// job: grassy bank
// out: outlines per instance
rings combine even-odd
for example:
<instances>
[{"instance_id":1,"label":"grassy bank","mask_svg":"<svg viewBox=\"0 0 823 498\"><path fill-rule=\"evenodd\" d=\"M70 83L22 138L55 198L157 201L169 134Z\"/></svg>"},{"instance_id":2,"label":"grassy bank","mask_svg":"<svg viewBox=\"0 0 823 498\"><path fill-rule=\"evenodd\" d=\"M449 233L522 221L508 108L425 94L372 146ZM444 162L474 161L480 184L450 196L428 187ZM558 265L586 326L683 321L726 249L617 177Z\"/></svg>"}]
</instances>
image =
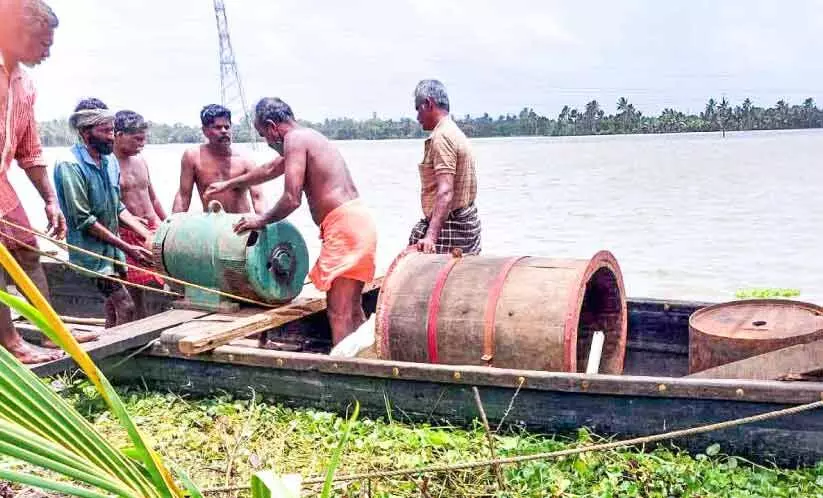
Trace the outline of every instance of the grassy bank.
<instances>
[{"instance_id":1,"label":"grassy bank","mask_svg":"<svg viewBox=\"0 0 823 498\"><path fill-rule=\"evenodd\" d=\"M725 454L716 444L694 458L676 450L659 448L652 452L616 451L554 461L504 466L505 489L501 491L491 468L431 475L412 481L399 479L350 484L337 490L337 496L399 497L507 496L514 497L570 496L589 497L633 496L750 497L823 496L823 466L793 471L758 466ZM299 472L305 476L321 476L340 437L343 419L331 413L309 410L295 410L277 405L233 399L227 396L191 401L171 393L121 391L128 408L143 431L152 437L161 453L187 469L194 480L204 488L229 485L248 485L252 471L270 469L283 473ZM409 467L427 464L465 461L489 457L487 441L481 426L471 430L404 424L396 421L361 419L356 423L337 473ZM116 444L127 445L127 439L91 387L80 382L63 392L73 404ZM497 436L498 451L502 456L555 450L592 442L596 437L582 430L574 441L512 432ZM234 496L226 493L211 496Z\"/></svg>"}]
</instances>

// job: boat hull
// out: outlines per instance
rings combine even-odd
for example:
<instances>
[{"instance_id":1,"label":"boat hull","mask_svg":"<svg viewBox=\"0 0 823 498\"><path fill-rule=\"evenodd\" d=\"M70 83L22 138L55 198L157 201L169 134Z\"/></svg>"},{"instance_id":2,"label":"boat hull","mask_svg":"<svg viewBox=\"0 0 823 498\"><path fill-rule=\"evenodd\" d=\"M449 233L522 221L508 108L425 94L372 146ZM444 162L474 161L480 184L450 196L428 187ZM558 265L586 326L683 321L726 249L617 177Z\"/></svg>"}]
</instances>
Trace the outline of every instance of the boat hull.
<instances>
[{"instance_id":1,"label":"boat hull","mask_svg":"<svg viewBox=\"0 0 823 498\"><path fill-rule=\"evenodd\" d=\"M364 414L404 421L471 425L478 414L471 387L477 386L491 424L522 428L541 433L569 433L584 427L601 436L620 439L654 434L758 414L822 399L823 383L682 378L688 374L688 316L708 303L628 299L628 337L624 376L598 375L372 360L330 358L326 355L268 350L235 343L190 357L161 342L124 362L125 353L100 360L101 367L114 383L140 385L197 396L228 392L240 397L256 396L273 402L344 412L355 399L360 402ZM676 440L672 444L697 453L718 442L722 452L783 466L810 465L823 458L823 409ZM48 264L53 304L59 313L75 316L100 316L103 302L89 280ZM329 340L330 334L324 312L303 318L295 325L315 341ZM149 306L156 312L170 308L172 299L153 296ZM364 304L370 314L376 305L377 290L366 294Z\"/></svg>"}]
</instances>

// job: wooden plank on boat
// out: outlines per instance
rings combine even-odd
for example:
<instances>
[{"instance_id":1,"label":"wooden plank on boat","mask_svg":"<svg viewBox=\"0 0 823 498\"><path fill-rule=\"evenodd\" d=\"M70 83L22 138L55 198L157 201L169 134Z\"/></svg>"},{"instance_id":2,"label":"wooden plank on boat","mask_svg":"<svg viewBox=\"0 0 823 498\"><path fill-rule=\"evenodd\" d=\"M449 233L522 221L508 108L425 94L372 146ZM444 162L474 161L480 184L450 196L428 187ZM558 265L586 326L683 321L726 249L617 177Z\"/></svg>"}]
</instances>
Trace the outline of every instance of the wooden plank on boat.
<instances>
[{"instance_id":1,"label":"wooden plank on boat","mask_svg":"<svg viewBox=\"0 0 823 498\"><path fill-rule=\"evenodd\" d=\"M25 341L35 344L42 344L45 337L38 327L27 322L13 322L14 327L20 334ZM87 325L79 325L67 324L69 328L72 332L89 332L97 334L102 334L105 332L105 328L101 326Z\"/></svg>"},{"instance_id":2,"label":"wooden plank on boat","mask_svg":"<svg viewBox=\"0 0 823 498\"><path fill-rule=\"evenodd\" d=\"M94 361L135 348L142 346L159 337L162 331L185 322L208 314L207 312L190 310L172 310L105 330L98 340L85 343L82 345ZM57 360L31 366L32 371L38 375L43 376L52 375L77 366L74 360L67 355Z\"/></svg>"},{"instance_id":3,"label":"wooden plank on boat","mask_svg":"<svg viewBox=\"0 0 823 498\"><path fill-rule=\"evenodd\" d=\"M199 354L229 343L237 339L241 339L260 332L285 325L294 321L322 311L326 309L326 299L321 297L307 299L302 297L286 305L232 321L232 322L215 327L207 333L187 336L180 339L177 346L180 352L187 355ZM380 288L382 277L364 286L363 290L364 294Z\"/></svg>"},{"instance_id":4,"label":"wooden plank on boat","mask_svg":"<svg viewBox=\"0 0 823 498\"><path fill-rule=\"evenodd\" d=\"M710 379L608 375L590 375L575 373L520 370L472 366L417 363L370 359L336 358L321 354L281 351L225 344L206 355L189 357L155 349L148 353L155 356L178 357L205 364L225 363L234 366L262 367L261 371L269 369L302 372L315 371L344 376L364 376L373 380L402 378L416 381L512 388L522 387L544 391L574 392L595 395L603 394L636 397L648 397L742 400L760 402L789 403L805 403L819 400L823 389L823 382L787 382L735 379ZM245 387L241 384L234 386L239 390Z\"/></svg>"},{"instance_id":5,"label":"wooden plank on boat","mask_svg":"<svg viewBox=\"0 0 823 498\"><path fill-rule=\"evenodd\" d=\"M700 378L746 379L765 380L773 380L797 378L823 370L823 340L808 343L795 345L704 370L690 375L687 377Z\"/></svg>"}]
</instances>

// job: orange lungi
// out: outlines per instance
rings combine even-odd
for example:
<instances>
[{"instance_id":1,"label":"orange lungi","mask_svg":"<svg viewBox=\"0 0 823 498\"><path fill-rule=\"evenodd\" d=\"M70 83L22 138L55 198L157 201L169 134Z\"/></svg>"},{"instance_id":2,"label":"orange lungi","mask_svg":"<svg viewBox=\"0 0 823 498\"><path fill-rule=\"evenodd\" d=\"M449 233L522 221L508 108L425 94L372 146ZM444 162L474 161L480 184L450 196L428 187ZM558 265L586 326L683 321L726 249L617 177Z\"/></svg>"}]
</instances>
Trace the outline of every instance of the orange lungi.
<instances>
[{"instance_id":1,"label":"orange lungi","mask_svg":"<svg viewBox=\"0 0 823 498\"><path fill-rule=\"evenodd\" d=\"M162 288L164 285L164 280L159 277L131 268L127 268L126 280L130 282L142 285L152 285ZM144 242L141 236L132 230L121 225L119 228L119 236L125 242L131 245L136 245L143 246ZM128 255L126 255L126 262L131 265L142 267L139 263ZM158 228L155 222L151 221L148 227L152 234Z\"/></svg>"},{"instance_id":2,"label":"orange lungi","mask_svg":"<svg viewBox=\"0 0 823 498\"><path fill-rule=\"evenodd\" d=\"M375 262L377 239L375 222L370 212L360 199L354 199L339 206L326 215L320 225L321 250L317 262L310 272L309 277L316 288L322 291L328 291L333 281L339 276L368 283L373 280L375 273Z\"/></svg>"}]
</instances>

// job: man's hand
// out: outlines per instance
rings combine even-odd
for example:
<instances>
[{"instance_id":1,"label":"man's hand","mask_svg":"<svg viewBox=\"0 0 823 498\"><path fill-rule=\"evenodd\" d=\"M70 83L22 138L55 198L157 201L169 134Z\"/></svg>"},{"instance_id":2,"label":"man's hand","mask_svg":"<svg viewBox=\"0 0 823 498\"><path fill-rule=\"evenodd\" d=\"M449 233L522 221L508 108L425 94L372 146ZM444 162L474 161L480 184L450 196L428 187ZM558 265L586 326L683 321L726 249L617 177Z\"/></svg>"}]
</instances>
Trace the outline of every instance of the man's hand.
<instances>
[{"instance_id":1,"label":"man's hand","mask_svg":"<svg viewBox=\"0 0 823 498\"><path fill-rule=\"evenodd\" d=\"M220 182L215 182L210 185L206 190L204 196L206 199L210 199L214 196L228 189L229 183L228 181L218 181Z\"/></svg>"},{"instance_id":2,"label":"man's hand","mask_svg":"<svg viewBox=\"0 0 823 498\"><path fill-rule=\"evenodd\" d=\"M149 222L148 218L138 217L139 216L134 216L137 221L143 226L144 226L147 230L149 226Z\"/></svg>"},{"instance_id":3,"label":"man's hand","mask_svg":"<svg viewBox=\"0 0 823 498\"><path fill-rule=\"evenodd\" d=\"M153 262L153 253L144 247L137 245L132 245L125 251L126 253L141 264L145 266L152 266Z\"/></svg>"},{"instance_id":4,"label":"man's hand","mask_svg":"<svg viewBox=\"0 0 823 498\"><path fill-rule=\"evenodd\" d=\"M246 231L255 230L260 229L266 226L267 224L263 216L259 215L243 216L233 227L235 233L240 234Z\"/></svg>"},{"instance_id":5,"label":"man's hand","mask_svg":"<svg viewBox=\"0 0 823 498\"><path fill-rule=\"evenodd\" d=\"M430 254L435 252L435 240L427 234L424 238L420 239L417 243L417 251Z\"/></svg>"},{"instance_id":6,"label":"man's hand","mask_svg":"<svg viewBox=\"0 0 823 498\"><path fill-rule=\"evenodd\" d=\"M61 240L65 238L66 232L66 221L57 203L53 201L51 202L47 202L45 206L45 211L48 224L47 227L47 231L48 235Z\"/></svg>"}]
</instances>

